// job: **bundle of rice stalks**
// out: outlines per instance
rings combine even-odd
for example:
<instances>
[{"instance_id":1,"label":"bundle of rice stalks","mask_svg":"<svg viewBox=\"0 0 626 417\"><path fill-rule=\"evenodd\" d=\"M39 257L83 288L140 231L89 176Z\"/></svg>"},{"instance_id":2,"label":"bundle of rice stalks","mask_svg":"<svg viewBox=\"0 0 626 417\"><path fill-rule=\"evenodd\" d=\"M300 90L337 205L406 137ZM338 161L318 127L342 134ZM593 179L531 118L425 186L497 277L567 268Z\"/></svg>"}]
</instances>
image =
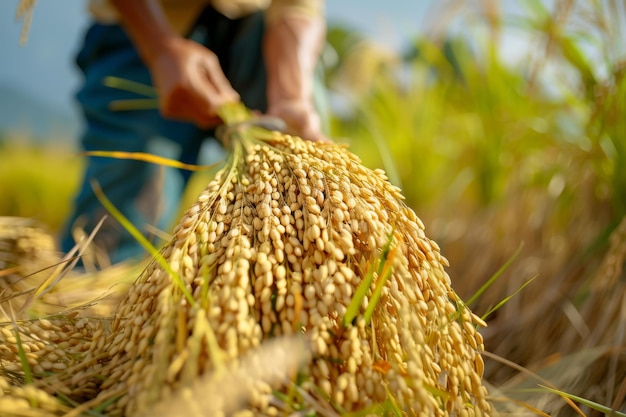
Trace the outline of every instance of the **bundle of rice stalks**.
<instances>
[{"instance_id":1,"label":"bundle of rice stalks","mask_svg":"<svg viewBox=\"0 0 626 417\"><path fill-rule=\"evenodd\" d=\"M52 372L58 372L81 363L87 353L93 346L92 339L102 332L102 324L100 320L78 317L78 311L71 314L34 320L0 324L0 364L6 377L10 377L14 380L25 382L33 378L41 378Z\"/></svg>"},{"instance_id":2,"label":"bundle of rice stalks","mask_svg":"<svg viewBox=\"0 0 626 417\"><path fill-rule=\"evenodd\" d=\"M15 417L49 417L66 415L72 409L66 405L61 404L56 398L44 391L32 385L19 386L12 384L0 374L0 416Z\"/></svg>"},{"instance_id":3,"label":"bundle of rice stalks","mask_svg":"<svg viewBox=\"0 0 626 417\"><path fill-rule=\"evenodd\" d=\"M71 385L95 384L102 398L117 398L105 409L109 415L135 415L148 411L171 392L190 384L203 374L221 367L264 342L279 335L304 334L313 358L295 384L283 381L279 386L260 383L240 408L259 416L300 409L294 401L279 401L273 389L296 390L305 398L323 399L337 412L361 410L377 411L382 404L406 415L486 415L491 411L482 381L482 338L475 328L483 322L471 313L452 290L438 246L425 236L423 223L402 201L401 191L389 183L383 171L366 169L355 156L339 145L314 143L245 124L226 131L226 141L232 148L231 159L182 217L170 241L137 279L116 312L110 331L94 338L93 357L99 357L99 366L71 376ZM237 122L245 111L225 114L222 119Z\"/></svg>"},{"instance_id":4,"label":"bundle of rice stalks","mask_svg":"<svg viewBox=\"0 0 626 417\"><path fill-rule=\"evenodd\" d=\"M54 239L50 233L39 223L31 219L11 217L0 217L0 305L4 310L8 309L6 303L10 298L14 303L24 302L30 290L45 279L49 272L48 268L58 263L61 259L57 251Z\"/></svg>"},{"instance_id":5,"label":"bundle of rice stalks","mask_svg":"<svg viewBox=\"0 0 626 417\"><path fill-rule=\"evenodd\" d=\"M69 314L69 310L80 309L84 315L89 314L101 317L109 317L118 305L122 295L127 292L129 284L140 270L138 264L122 263L95 271L83 270L79 271L72 269L78 257L84 256L84 250L88 248L92 237L85 237L72 252L63 257L57 247L54 236L41 224L33 219L16 217L0 217L0 320L23 319L59 314Z\"/></svg>"},{"instance_id":6,"label":"bundle of rice stalks","mask_svg":"<svg viewBox=\"0 0 626 417\"><path fill-rule=\"evenodd\" d=\"M71 386L64 384L62 375L70 375L77 369L83 369L89 366L88 357L93 358L93 350L98 347L93 342L109 323L106 319L79 317L78 312L34 320L0 323L0 416L39 416L43 417L56 416L68 416L77 404L73 399L79 401L97 396L95 384L89 382L78 386Z\"/></svg>"}]
</instances>

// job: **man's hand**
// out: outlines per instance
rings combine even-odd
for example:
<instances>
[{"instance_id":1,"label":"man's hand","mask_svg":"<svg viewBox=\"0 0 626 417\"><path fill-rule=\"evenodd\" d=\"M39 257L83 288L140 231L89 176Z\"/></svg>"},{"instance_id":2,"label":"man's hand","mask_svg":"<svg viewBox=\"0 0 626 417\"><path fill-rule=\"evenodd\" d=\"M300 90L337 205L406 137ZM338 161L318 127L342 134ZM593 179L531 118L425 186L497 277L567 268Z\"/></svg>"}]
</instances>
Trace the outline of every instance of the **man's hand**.
<instances>
[{"instance_id":1,"label":"man's hand","mask_svg":"<svg viewBox=\"0 0 626 417\"><path fill-rule=\"evenodd\" d=\"M287 124L287 132L312 141L328 141L321 130L320 118L314 106L313 97L313 83L315 67L325 38L325 23L320 16L298 16L284 15L268 23L264 39L264 56L267 70L268 84L268 114L282 118Z\"/></svg>"},{"instance_id":2,"label":"man's hand","mask_svg":"<svg viewBox=\"0 0 626 417\"><path fill-rule=\"evenodd\" d=\"M286 123L286 133L299 136L307 140L328 142L329 141L322 132L320 118L312 103L308 100L278 100L271 103L266 114L278 117Z\"/></svg>"},{"instance_id":3,"label":"man's hand","mask_svg":"<svg viewBox=\"0 0 626 417\"><path fill-rule=\"evenodd\" d=\"M203 128L209 128L218 125L220 120L216 113L220 106L228 102L234 102L240 99L239 95L232 87L223 72L218 59L214 53L196 42L179 37L173 38L163 45L163 49L148 63L154 84L158 91L161 113L168 118L192 122Z\"/></svg>"},{"instance_id":4,"label":"man's hand","mask_svg":"<svg viewBox=\"0 0 626 417\"><path fill-rule=\"evenodd\" d=\"M159 96L161 114L168 118L192 122L203 128L213 127L221 122L216 113L222 103L239 101L239 95L232 87L222 70L217 57L214 53L196 42L186 39L174 31L169 24L158 1L154 0L112 0L112 4L116 7L122 22L143 60L148 67Z\"/></svg>"}]
</instances>

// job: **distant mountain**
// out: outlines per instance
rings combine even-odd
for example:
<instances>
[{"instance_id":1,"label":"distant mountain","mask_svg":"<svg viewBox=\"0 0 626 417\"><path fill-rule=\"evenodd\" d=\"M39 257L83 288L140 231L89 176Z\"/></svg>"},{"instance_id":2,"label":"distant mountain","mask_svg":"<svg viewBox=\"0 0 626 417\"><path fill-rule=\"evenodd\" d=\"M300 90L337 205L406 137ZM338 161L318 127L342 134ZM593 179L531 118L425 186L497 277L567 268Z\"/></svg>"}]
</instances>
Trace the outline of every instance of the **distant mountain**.
<instances>
[{"instance_id":1,"label":"distant mountain","mask_svg":"<svg viewBox=\"0 0 626 417\"><path fill-rule=\"evenodd\" d=\"M66 107L58 107L44 102L28 95L8 85L0 85L0 142L17 134L21 137L26 137L34 142L43 144L53 140L68 143L76 142L76 138L79 131L79 122L78 115L72 112L70 105Z\"/></svg>"}]
</instances>

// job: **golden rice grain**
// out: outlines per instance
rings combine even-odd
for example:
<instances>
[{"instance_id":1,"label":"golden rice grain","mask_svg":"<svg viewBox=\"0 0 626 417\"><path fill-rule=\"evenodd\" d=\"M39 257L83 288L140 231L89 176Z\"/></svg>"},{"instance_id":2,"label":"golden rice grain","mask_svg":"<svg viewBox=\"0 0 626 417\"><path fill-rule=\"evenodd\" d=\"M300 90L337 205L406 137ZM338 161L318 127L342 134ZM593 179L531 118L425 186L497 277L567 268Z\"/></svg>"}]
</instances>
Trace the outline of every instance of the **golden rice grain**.
<instances>
[{"instance_id":1,"label":"golden rice grain","mask_svg":"<svg viewBox=\"0 0 626 417\"><path fill-rule=\"evenodd\" d=\"M260 137L232 139L233 158L184 214L161 254L168 268L155 259L144 270L120 304L113 320L104 324L78 317L67 321L49 319L34 325L25 324L23 341L37 370L57 372L73 396L96 394L95 402L113 399L106 411L110 415L136 415L147 412L172 395L188 395L187 387L203 375L215 375L271 338L294 333L304 335L313 360L303 371L302 391L313 398L323 392L340 410L357 411L391 398L406 415L488 415L491 411L481 379L484 365L479 354L483 341L475 326L483 323L462 306L451 287L438 246L424 235L424 226L414 212L403 204L400 190L390 184L382 171L371 171L341 145L313 143L279 133L264 133ZM289 390L290 382L283 376L270 382L261 375L244 378L248 415L275 415L289 411L289 405L270 401L273 389ZM8 365L19 363L15 351L0 349L0 360ZM289 353L263 359L263 366L283 363ZM15 345L12 329L0 327L0 338ZM213 415L223 413L227 404L221 404ZM371 283L363 289L358 289L369 275ZM353 299L363 290L363 299Z\"/></svg>"},{"instance_id":2,"label":"golden rice grain","mask_svg":"<svg viewBox=\"0 0 626 417\"><path fill-rule=\"evenodd\" d=\"M433 395L419 390L424 384L461 395L477 407L485 407L484 392L478 384L483 367L475 352L482 343L474 328L447 319L456 312L456 296L450 287L438 246L425 237L420 220L399 201L400 192L388 183L383 173L369 171L351 154L337 145L315 145L278 133L262 144L242 144L243 162L231 165L219 173L182 219L169 246L163 253L173 270L177 272L197 304L212 305L212 310L193 310L208 317L223 355L232 359L259 344L266 336L292 333L295 317L293 285L306 301L299 307L299 321L305 334L310 335L313 353L318 357L308 376L322 391L333 397L339 406L357 410L374 400L383 401L386 394L369 383L375 374L383 379L406 410L424 413L445 399L423 400ZM386 283L372 319L373 326L345 326L341 323L359 283L366 273L366 263L376 262L391 232L397 254L391 261L392 272ZM120 308L125 322L153 327L173 344L176 331L163 328L176 322L163 319L169 310L158 305L152 310L151 303L132 293ZM164 290L169 285L173 291L169 298L185 316L191 339L195 337L192 310L184 296L155 262L141 275L136 287L149 283ZM105 349L123 356L125 361L174 361L174 356L158 356L157 344L125 342L124 349L115 349L125 338L111 336ZM196 370L210 369L220 362L209 349L191 354L184 342L168 354L201 362ZM469 378L448 378L444 387L439 383L441 374L455 368L471 370ZM450 412L460 411L463 402L450 399L444 408ZM143 406L130 397L125 404L126 414ZM372 300L373 285L361 302L361 315ZM166 383L175 386L180 374L172 369ZM141 309L123 309L129 301L142 302ZM380 374L373 364L382 363L390 369ZM140 387L155 381L132 379ZM123 379L124 374L112 370L110 375ZM415 382L407 385L405 374ZM149 308L152 314L138 315ZM376 347L369 342L375 337Z\"/></svg>"}]
</instances>

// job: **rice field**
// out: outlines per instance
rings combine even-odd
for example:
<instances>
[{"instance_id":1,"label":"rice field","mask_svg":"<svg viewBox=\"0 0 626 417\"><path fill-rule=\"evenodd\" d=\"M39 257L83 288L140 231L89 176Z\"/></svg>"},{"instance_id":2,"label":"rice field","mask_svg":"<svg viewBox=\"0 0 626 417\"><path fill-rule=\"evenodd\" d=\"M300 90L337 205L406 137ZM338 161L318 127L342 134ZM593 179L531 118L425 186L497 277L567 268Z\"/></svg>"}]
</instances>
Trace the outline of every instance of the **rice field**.
<instances>
[{"instance_id":1,"label":"rice field","mask_svg":"<svg viewBox=\"0 0 626 417\"><path fill-rule=\"evenodd\" d=\"M415 39L413 48L401 56L391 55L340 27L329 31L329 44L336 53L337 60L327 60L327 79L332 95L344 105L330 117L331 135L360 157L366 167L384 169L391 183L400 188L407 204L424 222L426 235L437 243L449 264L446 268L453 289L488 326L480 331L484 340L484 381L495 409L503 414L527 415L619 415L626 413L626 189L626 86L624 66L624 5L614 1L556 1L553 9L544 9L539 2L527 2L524 16L502 15L495 2L481 2L470 12L460 12L453 16L473 34ZM56 233L69 207L69 197L76 186L82 158L71 153L18 146L9 138L2 146L0 215L35 218ZM503 38L512 32L532 39L532 53L512 66L501 56ZM181 207L181 216L211 179L213 174L197 173ZM118 269L114 272L127 284L139 274ZM71 276L59 281L73 288L75 282ZM84 301L98 297L90 292Z\"/></svg>"}]
</instances>

